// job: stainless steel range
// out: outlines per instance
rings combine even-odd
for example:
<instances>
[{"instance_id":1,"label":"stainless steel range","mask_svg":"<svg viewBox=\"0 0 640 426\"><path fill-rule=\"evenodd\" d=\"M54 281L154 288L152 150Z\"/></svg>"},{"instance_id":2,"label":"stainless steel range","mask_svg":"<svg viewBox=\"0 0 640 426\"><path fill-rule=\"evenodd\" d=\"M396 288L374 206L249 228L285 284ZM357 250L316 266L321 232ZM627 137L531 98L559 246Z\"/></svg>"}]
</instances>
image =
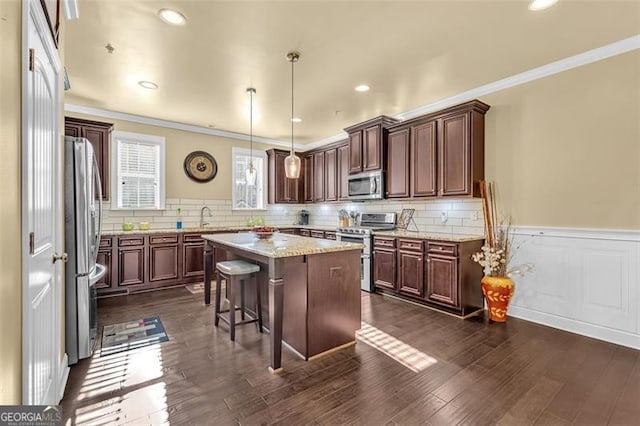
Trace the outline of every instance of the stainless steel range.
<instances>
[{"instance_id":1,"label":"stainless steel range","mask_svg":"<svg viewBox=\"0 0 640 426\"><path fill-rule=\"evenodd\" d=\"M361 255L361 289L369 292L373 291L373 283L371 275L372 235L372 231L389 230L393 230L396 226L396 213L361 213L358 226L340 227L336 231L337 240L347 242L359 243L364 245Z\"/></svg>"}]
</instances>

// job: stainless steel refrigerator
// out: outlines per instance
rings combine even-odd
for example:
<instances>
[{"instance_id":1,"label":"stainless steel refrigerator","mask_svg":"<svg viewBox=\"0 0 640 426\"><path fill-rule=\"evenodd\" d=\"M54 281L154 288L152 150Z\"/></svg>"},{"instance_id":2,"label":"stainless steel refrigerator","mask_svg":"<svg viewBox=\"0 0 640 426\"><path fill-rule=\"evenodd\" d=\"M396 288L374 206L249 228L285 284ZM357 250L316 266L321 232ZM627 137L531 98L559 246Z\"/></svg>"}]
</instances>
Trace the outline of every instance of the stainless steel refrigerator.
<instances>
[{"instance_id":1,"label":"stainless steel refrigerator","mask_svg":"<svg viewBox=\"0 0 640 426\"><path fill-rule=\"evenodd\" d=\"M91 143L84 138L65 137L65 240L68 259L66 266L66 350L70 364L75 364L80 359L91 357L97 338L97 295L96 284L105 273L105 267L97 263L97 257L101 234L102 198L100 177L95 154Z\"/></svg>"}]
</instances>

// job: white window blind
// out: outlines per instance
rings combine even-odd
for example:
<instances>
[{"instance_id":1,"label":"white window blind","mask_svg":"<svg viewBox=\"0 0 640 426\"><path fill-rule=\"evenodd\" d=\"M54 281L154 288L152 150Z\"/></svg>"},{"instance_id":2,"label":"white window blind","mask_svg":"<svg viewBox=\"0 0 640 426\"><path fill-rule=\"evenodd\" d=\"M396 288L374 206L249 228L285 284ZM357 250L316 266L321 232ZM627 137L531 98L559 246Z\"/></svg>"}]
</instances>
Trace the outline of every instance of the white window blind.
<instances>
[{"instance_id":1,"label":"white window blind","mask_svg":"<svg viewBox=\"0 0 640 426\"><path fill-rule=\"evenodd\" d=\"M232 153L232 178L232 203L233 209L240 210L261 210L266 208L266 152L253 150L253 157L250 157L250 150L239 148L233 148ZM248 185L246 181L246 170L249 164L251 158L253 158L253 165L256 170L256 181L255 185Z\"/></svg>"},{"instance_id":2,"label":"white window blind","mask_svg":"<svg viewBox=\"0 0 640 426\"><path fill-rule=\"evenodd\" d=\"M116 206L111 206L121 209L164 209L164 138L123 132L114 132L114 153L113 157L115 165L113 186L114 184Z\"/></svg>"}]
</instances>

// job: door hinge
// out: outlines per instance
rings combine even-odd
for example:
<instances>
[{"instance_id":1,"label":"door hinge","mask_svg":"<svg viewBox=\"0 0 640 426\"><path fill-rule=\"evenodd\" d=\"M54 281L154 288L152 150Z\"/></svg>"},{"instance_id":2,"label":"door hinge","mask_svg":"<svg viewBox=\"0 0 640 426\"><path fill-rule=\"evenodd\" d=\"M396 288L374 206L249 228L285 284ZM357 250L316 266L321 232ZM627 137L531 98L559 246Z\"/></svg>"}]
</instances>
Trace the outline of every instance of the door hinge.
<instances>
[{"instance_id":1,"label":"door hinge","mask_svg":"<svg viewBox=\"0 0 640 426\"><path fill-rule=\"evenodd\" d=\"M34 71L34 65L35 57L34 59L35 54L35 50L32 48L30 48L29 51L29 71Z\"/></svg>"},{"instance_id":2,"label":"door hinge","mask_svg":"<svg viewBox=\"0 0 640 426\"><path fill-rule=\"evenodd\" d=\"M34 254L35 248L35 237L34 232L30 232L29 237L29 254Z\"/></svg>"}]
</instances>

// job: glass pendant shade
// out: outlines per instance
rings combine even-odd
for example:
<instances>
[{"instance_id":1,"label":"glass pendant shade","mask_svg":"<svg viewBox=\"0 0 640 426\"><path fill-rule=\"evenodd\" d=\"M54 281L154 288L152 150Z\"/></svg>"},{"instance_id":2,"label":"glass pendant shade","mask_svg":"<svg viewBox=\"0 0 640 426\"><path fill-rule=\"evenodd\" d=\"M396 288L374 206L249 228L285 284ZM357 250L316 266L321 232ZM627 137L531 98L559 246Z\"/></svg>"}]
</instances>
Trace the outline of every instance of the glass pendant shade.
<instances>
[{"instance_id":1,"label":"glass pendant shade","mask_svg":"<svg viewBox=\"0 0 640 426\"><path fill-rule=\"evenodd\" d=\"M284 165L286 177L291 179L295 179L299 178L300 174L301 159L292 152L286 157L284 161Z\"/></svg>"},{"instance_id":2,"label":"glass pendant shade","mask_svg":"<svg viewBox=\"0 0 640 426\"><path fill-rule=\"evenodd\" d=\"M247 185L248 185L252 186L256 184L256 180L257 176L256 169L254 168L252 163L250 163L249 167L246 169L245 174L246 181Z\"/></svg>"}]
</instances>

